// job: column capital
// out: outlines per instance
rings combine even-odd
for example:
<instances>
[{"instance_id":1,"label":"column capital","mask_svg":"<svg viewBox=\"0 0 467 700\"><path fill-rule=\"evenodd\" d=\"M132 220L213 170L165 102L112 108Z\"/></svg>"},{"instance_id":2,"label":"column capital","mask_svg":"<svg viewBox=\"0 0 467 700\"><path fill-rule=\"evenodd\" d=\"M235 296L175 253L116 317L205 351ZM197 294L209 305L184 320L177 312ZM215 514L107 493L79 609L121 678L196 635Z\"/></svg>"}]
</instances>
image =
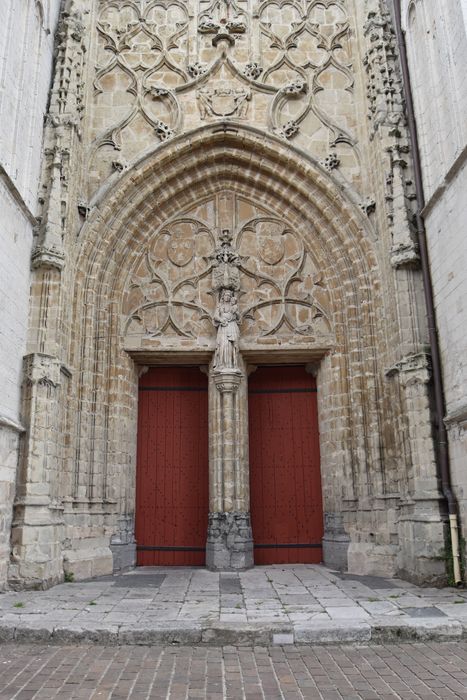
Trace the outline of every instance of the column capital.
<instances>
[{"instance_id":1,"label":"column capital","mask_svg":"<svg viewBox=\"0 0 467 700\"><path fill-rule=\"evenodd\" d=\"M213 377L216 387L220 393L236 393L241 383L243 376L240 370L222 370L213 372Z\"/></svg>"}]
</instances>

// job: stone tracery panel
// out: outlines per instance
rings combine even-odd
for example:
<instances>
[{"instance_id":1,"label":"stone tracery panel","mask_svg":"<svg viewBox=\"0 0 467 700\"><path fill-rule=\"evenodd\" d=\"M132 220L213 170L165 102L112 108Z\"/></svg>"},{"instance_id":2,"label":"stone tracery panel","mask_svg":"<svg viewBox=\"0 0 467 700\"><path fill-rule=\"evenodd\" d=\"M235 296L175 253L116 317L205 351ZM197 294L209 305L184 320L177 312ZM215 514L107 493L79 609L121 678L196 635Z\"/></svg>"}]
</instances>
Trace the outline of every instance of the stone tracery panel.
<instances>
[{"instance_id":1,"label":"stone tracery panel","mask_svg":"<svg viewBox=\"0 0 467 700\"><path fill-rule=\"evenodd\" d=\"M175 218L155 232L128 282L124 300L124 324L125 346L127 350L179 348L214 351L216 333L213 321L220 289L227 287L235 290L238 297L241 336L240 347L249 349L273 344L323 348L330 347L333 338L330 314L330 300L323 276L311 251L297 232L284 221L233 193L226 192ZM217 278L224 273L219 261L222 252L222 235L235 259L235 281L231 271L225 284Z\"/></svg>"},{"instance_id":2,"label":"stone tracery panel","mask_svg":"<svg viewBox=\"0 0 467 700\"><path fill-rule=\"evenodd\" d=\"M219 119L240 120L289 140L295 140L319 159L335 154L342 169L351 178L355 176L358 162L355 106L351 100L354 88L350 22L343 0L267 0L257 3L252 0L123 0L100 0L96 31L94 94L91 123L92 144L90 152L91 172L89 195L116 170L124 170L142 153L179 134Z\"/></svg>"}]
</instances>

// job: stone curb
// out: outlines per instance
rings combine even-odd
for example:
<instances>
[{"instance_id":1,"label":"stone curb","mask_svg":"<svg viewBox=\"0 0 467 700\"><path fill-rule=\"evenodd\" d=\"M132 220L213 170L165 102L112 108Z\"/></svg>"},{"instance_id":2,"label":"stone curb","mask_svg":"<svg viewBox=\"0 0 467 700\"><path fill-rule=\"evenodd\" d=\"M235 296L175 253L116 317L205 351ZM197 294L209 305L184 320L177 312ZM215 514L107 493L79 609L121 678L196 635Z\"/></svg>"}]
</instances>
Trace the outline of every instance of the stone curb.
<instances>
[{"instance_id":1,"label":"stone curb","mask_svg":"<svg viewBox=\"0 0 467 700\"><path fill-rule=\"evenodd\" d=\"M437 618L419 620L381 620L374 624L358 621L348 621L344 624L336 621L322 622L307 625L249 624L214 623L209 625L202 625L196 621L172 624L168 623L151 626L114 625L108 627L40 624L20 625L0 625L0 644L11 643L41 643L70 645L131 646L172 645L189 646L194 645L217 646L271 646L275 645L380 644L421 641L451 641L467 638L467 627L454 620L441 621Z\"/></svg>"}]
</instances>

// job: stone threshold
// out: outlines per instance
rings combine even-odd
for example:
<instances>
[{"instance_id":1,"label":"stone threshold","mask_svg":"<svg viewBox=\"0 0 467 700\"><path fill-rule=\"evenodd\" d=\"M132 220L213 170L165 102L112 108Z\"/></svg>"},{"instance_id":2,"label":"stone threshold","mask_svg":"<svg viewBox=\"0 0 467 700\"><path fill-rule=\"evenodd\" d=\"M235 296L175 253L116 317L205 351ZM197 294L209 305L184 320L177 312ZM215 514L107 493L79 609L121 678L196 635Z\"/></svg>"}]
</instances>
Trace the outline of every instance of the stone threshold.
<instances>
[{"instance_id":1,"label":"stone threshold","mask_svg":"<svg viewBox=\"0 0 467 700\"><path fill-rule=\"evenodd\" d=\"M33 624L0 624L0 643L32 643L56 645L69 644L73 645L88 644L111 646L129 645L138 646L166 645L170 644L184 646L192 645L261 647L294 645L378 644L433 641L444 642L467 639L467 625L455 620L443 620L434 618L414 620L386 620L368 622L354 621L338 622L334 621L300 625L218 623L203 625L196 622L178 622L153 625L131 625L93 626Z\"/></svg>"}]
</instances>

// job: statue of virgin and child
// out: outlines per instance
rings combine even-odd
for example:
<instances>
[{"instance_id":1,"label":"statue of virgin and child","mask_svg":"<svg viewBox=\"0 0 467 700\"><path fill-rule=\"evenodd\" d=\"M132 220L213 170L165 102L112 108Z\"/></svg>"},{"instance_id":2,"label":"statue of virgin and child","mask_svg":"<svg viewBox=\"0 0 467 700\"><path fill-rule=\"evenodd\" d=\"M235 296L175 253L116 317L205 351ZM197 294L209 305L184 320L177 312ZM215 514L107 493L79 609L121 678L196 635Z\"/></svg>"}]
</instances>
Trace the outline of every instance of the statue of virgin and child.
<instances>
[{"instance_id":1,"label":"statue of virgin and child","mask_svg":"<svg viewBox=\"0 0 467 700\"><path fill-rule=\"evenodd\" d=\"M238 371L238 346L240 333L239 328L240 315L239 314L237 298L234 292L231 289L225 288L220 291L220 296L214 316L213 320L214 324L217 329L217 343L213 366L215 370L222 371L228 370L233 371Z\"/></svg>"}]
</instances>

